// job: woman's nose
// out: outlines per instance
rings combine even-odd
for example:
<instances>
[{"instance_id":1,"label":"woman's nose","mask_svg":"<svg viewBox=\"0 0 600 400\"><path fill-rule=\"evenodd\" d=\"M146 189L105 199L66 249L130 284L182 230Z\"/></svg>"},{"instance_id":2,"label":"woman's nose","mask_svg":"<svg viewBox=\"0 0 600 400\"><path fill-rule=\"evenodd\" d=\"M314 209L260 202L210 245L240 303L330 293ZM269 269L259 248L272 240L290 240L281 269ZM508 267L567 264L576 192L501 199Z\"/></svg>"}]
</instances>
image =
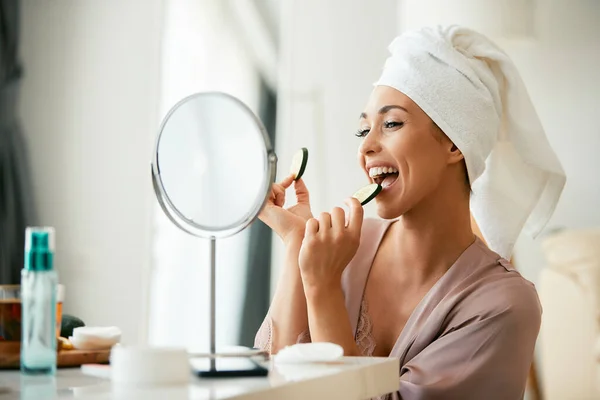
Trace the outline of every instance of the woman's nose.
<instances>
[{"instance_id":1,"label":"woman's nose","mask_svg":"<svg viewBox=\"0 0 600 400\"><path fill-rule=\"evenodd\" d=\"M364 138L359 148L359 152L363 155L371 154L379 152L381 148L378 135L376 131L370 131Z\"/></svg>"}]
</instances>

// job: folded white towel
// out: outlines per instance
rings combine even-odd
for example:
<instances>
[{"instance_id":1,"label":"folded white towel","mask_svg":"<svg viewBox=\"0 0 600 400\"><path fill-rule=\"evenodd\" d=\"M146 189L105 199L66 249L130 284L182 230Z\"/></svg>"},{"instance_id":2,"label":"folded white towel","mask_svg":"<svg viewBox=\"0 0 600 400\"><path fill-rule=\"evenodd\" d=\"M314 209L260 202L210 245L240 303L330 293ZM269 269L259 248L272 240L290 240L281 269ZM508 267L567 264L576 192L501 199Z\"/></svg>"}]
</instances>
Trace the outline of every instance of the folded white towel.
<instances>
[{"instance_id":1,"label":"folded white towel","mask_svg":"<svg viewBox=\"0 0 600 400\"><path fill-rule=\"evenodd\" d=\"M121 330L116 327L78 327L73 330L73 336L69 337L69 338L75 349L82 350L100 350L109 349L120 341L121 337Z\"/></svg>"},{"instance_id":2,"label":"folded white towel","mask_svg":"<svg viewBox=\"0 0 600 400\"><path fill-rule=\"evenodd\" d=\"M390 86L407 95L432 119L463 153L472 187L471 208L476 221L491 249L506 258L510 257L515 242L523 227L535 236L543 229L554 210L565 183L565 174L549 143L523 82L514 64L500 48L482 34L460 26L426 28L398 36L389 47L391 54L376 85Z\"/></svg>"}]
</instances>

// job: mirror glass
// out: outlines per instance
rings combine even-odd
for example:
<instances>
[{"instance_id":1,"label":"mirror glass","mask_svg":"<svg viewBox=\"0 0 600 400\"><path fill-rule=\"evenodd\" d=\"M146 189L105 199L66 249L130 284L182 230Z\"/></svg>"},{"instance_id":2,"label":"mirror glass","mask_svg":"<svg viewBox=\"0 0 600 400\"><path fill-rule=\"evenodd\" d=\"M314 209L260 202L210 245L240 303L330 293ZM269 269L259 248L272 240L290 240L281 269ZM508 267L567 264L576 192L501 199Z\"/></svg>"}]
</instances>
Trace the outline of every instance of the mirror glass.
<instances>
[{"instance_id":1,"label":"mirror glass","mask_svg":"<svg viewBox=\"0 0 600 400\"><path fill-rule=\"evenodd\" d=\"M233 97L223 93L211 92L192 95L177 103L165 117L157 139L153 163L153 180L158 199L165 212L174 223L189 233L204 237L225 237L240 231L255 219L264 203L275 175L275 156L267 134L262 124L245 104Z\"/></svg>"}]
</instances>

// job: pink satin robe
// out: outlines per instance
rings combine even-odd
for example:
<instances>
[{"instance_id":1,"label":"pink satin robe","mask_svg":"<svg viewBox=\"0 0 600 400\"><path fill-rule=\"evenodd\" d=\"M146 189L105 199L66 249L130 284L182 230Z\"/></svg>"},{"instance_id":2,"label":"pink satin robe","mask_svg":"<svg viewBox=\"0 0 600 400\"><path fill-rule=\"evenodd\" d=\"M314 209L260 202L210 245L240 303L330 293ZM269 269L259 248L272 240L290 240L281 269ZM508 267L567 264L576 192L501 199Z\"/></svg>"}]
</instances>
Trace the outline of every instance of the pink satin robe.
<instances>
[{"instance_id":1,"label":"pink satin robe","mask_svg":"<svg viewBox=\"0 0 600 400\"><path fill-rule=\"evenodd\" d=\"M456 261L424 297L409 318L389 356L400 358L399 391L387 397L406 400L427 399L496 399L500 400L521 399L524 394L526 382L541 321L541 308L535 287L514 269L510 263L489 249L481 240L477 239ZM345 270L342 280L346 306L358 347L366 357L371 355L376 345L370 333L371 327L367 306L363 299L363 294L376 251L391 221L368 219L364 222L360 246L357 253ZM256 336L256 347L270 349L270 319L268 315ZM310 341L309 332L299 337L298 342Z\"/></svg>"}]
</instances>

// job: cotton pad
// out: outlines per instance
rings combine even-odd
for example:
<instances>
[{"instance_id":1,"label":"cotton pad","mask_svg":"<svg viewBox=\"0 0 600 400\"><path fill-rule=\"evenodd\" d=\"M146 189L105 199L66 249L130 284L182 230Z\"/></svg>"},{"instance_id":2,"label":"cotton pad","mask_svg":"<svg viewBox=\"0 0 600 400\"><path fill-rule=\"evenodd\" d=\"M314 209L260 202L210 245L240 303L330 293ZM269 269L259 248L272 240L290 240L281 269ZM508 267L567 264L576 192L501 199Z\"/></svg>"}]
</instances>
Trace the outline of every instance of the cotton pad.
<instances>
[{"instance_id":1,"label":"cotton pad","mask_svg":"<svg viewBox=\"0 0 600 400\"><path fill-rule=\"evenodd\" d=\"M322 342L316 343L301 343L286 347L278 352L275 356L275 362L280 363L300 363L323 362L333 361L342 357L344 352L342 347L334 343Z\"/></svg>"},{"instance_id":2,"label":"cotton pad","mask_svg":"<svg viewBox=\"0 0 600 400\"><path fill-rule=\"evenodd\" d=\"M116 327L78 327L73 330L73 336L69 337L69 340L77 350L102 350L109 349L120 341L121 337L121 330Z\"/></svg>"}]
</instances>

